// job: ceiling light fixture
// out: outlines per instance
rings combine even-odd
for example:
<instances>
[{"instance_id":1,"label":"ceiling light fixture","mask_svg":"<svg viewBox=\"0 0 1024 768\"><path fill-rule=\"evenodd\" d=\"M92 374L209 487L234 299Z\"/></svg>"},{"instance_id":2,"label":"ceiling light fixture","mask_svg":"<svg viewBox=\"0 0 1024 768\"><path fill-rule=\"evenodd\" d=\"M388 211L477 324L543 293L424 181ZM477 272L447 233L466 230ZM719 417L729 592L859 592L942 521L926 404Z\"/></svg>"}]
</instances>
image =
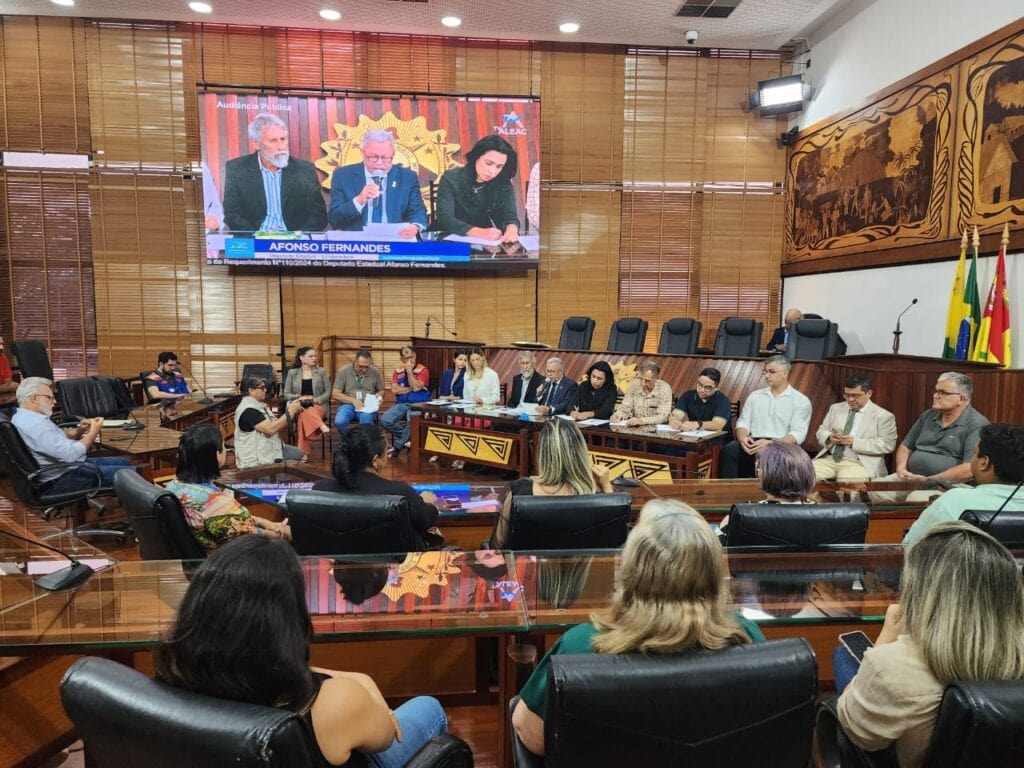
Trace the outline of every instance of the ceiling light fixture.
<instances>
[{"instance_id":1,"label":"ceiling light fixture","mask_svg":"<svg viewBox=\"0 0 1024 768\"><path fill-rule=\"evenodd\" d=\"M456 28L460 26L462 22L461 18L454 16L449 15L442 18L441 23L445 26L451 28Z\"/></svg>"},{"instance_id":2,"label":"ceiling light fixture","mask_svg":"<svg viewBox=\"0 0 1024 768\"><path fill-rule=\"evenodd\" d=\"M194 12L206 14L212 13L213 8L209 3L194 1L188 3L189 8Z\"/></svg>"},{"instance_id":3,"label":"ceiling light fixture","mask_svg":"<svg viewBox=\"0 0 1024 768\"><path fill-rule=\"evenodd\" d=\"M337 10L325 8L319 11L320 17L328 21L337 21L341 19L341 13Z\"/></svg>"},{"instance_id":4,"label":"ceiling light fixture","mask_svg":"<svg viewBox=\"0 0 1024 768\"><path fill-rule=\"evenodd\" d=\"M560 32L567 34L574 34L579 30L580 26L577 22L565 22L561 24L560 23L559 28Z\"/></svg>"},{"instance_id":5,"label":"ceiling light fixture","mask_svg":"<svg viewBox=\"0 0 1024 768\"><path fill-rule=\"evenodd\" d=\"M76 0L51 0L52 3L60 6L69 7L74 6Z\"/></svg>"}]
</instances>

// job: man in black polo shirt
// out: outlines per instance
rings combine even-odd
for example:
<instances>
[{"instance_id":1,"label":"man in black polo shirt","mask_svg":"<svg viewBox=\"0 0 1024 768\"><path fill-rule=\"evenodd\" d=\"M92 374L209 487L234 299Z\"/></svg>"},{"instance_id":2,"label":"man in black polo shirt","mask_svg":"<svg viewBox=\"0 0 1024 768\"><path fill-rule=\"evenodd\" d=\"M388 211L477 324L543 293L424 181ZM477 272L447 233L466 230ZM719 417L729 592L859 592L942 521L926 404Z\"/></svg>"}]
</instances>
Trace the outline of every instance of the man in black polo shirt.
<instances>
[{"instance_id":1,"label":"man in black polo shirt","mask_svg":"<svg viewBox=\"0 0 1024 768\"><path fill-rule=\"evenodd\" d=\"M685 392L678 399L669 420L669 426L682 431L705 430L727 430L731 416L731 403L719 390L721 374L718 369L710 367L702 370L698 377L695 388Z\"/></svg>"}]
</instances>

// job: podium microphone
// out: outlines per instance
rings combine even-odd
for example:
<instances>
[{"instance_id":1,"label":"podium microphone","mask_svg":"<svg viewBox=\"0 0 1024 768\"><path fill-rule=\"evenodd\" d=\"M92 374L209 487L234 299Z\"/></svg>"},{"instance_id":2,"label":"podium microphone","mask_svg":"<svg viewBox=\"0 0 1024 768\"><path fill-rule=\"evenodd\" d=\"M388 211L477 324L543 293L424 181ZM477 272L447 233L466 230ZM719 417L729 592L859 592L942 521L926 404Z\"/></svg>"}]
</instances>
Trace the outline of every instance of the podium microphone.
<instances>
[{"instance_id":1,"label":"podium microphone","mask_svg":"<svg viewBox=\"0 0 1024 768\"><path fill-rule=\"evenodd\" d=\"M69 566L41 576L33 582L41 588L50 591L57 591L73 587L85 581L94 573L94 569L70 556L61 550L39 541L22 536L0 528L0 533L56 553L70 562Z\"/></svg>"},{"instance_id":2,"label":"podium microphone","mask_svg":"<svg viewBox=\"0 0 1024 768\"><path fill-rule=\"evenodd\" d=\"M894 331L893 350L893 354L898 354L900 346L900 337L902 334L900 327L902 317L918 302L918 298L914 298L911 303L900 314L897 319L896 327Z\"/></svg>"},{"instance_id":3,"label":"podium microphone","mask_svg":"<svg viewBox=\"0 0 1024 768\"><path fill-rule=\"evenodd\" d=\"M212 404L214 400L210 398L205 389L186 366L179 362L178 365L195 384L203 396L203 398L194 401L199 404L206 405Z\"/></svg>"},{"instance_id":4,"label":"podium microphone","mask_svg":"<svg viewBox=\"0 0 1024 768\"><path fill-rule=\"evenodd\" d=\"M425 338L430 338L431 319L439 325L446 331L454 337L459 336L456 332L448 328L441 320L434 316L428 316L425 325Z\"/></svg>"}]
</instances>

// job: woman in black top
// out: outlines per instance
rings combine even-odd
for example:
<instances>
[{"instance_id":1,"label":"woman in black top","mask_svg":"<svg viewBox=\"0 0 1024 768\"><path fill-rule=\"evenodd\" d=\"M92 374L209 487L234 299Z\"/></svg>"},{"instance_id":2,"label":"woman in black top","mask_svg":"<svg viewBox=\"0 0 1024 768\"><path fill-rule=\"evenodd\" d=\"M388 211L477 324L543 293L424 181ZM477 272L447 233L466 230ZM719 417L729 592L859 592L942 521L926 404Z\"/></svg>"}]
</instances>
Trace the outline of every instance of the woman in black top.
<instances>
[{"instance_id":1,"label":"woman in black top","mask_svg":"<svg viewBox=\"0 0 1024 768\"><path fill-rule=\"evenodd\" d=\"M156 677L169 685L209 696L298 712L310 723L320 754L313 764L319 768L330 766L393 768L404 765L428 741L446 730L444 713L436 699L420 696L391 711L374 681L366 674L318 669L310 666L311 622L305 599L305 580L296 555L287 542L244 535L219 548L195 571L167 637L155 653Z\"/></svg>"},{"instance_id":2,"label":"woman in black top","mask_svg":"<svg viewBox=\"0 0 1024 768\"><path fill-rule=\"evenodd\" d=\"M345 431L335 452L332 468L334 478L320 480L313 485L313 490L346 493L401 496L407 499L413 529L427 547L443 544L443 537L433 527L437 518L436 496L429 492L418 493L408 484L400 481L386 479L379 474L388 463L388 445L384 431L377 424L353 424Z\"/></svg>"},{"instance_id":3,"label":"woman in black top","mask_svg":"<svg viewBox=\"0 0 1024 768\"><path fill-rule=\"evenodd\" d=\"M588 371L586 380L580 384L576 402L570 415L577 421L590 418L605 419L610 419L613 412L618 394L613 372L609 364L604 361L598 361L592 365Z\"/></svg>"},{"instance_id":4,"label":"woman in black top","mask_svg":"<svg viewBox=\"0 0 1024 768\"><path fill-rule=\"evenodd\" d=\"M517 171L518 157L511 145L499 136L491 135L480 139L466 155L466 166L448 169L441 177L438 188L437 211L437 228L444 232L510 243L517 242L519 234L519 220L512 181Z\"/></svg>"}]
</instances>

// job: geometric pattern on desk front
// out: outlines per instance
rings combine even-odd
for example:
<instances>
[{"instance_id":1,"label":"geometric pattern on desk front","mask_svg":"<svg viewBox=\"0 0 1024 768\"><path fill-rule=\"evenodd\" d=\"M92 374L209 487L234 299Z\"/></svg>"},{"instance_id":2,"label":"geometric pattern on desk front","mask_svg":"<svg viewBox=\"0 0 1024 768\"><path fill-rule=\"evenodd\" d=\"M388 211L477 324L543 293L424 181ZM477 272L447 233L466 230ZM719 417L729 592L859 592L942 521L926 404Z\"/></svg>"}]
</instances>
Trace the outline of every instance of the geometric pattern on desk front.
<instances>
[{"instance_id":1,"label":"geometric pattern on desk front","mask_svg":"<svg viewBox=\"0 0 1024 768\"><path fill-rule=\"evenodd\" d=\"M462 431L435 426L428 426L423 446L424 451L454 456L465 459L485 461L507 465L512 455L514 439L495 435L470 434Z\"/></svg>"},{"instance_id":2,"label":"geometric pattern on desk front","mask_svg":"<svg viewBox=\"0 0 1024 768\"><path fill-rule=\"evenodd\" d=\"M623 475L647 482L672 482L671 468L668 462L663 460L626 456L619 454L606 453L590 450L589 455L594 463L608 468L610 473L610 480Z\"/></svg>"}]
</instances>

